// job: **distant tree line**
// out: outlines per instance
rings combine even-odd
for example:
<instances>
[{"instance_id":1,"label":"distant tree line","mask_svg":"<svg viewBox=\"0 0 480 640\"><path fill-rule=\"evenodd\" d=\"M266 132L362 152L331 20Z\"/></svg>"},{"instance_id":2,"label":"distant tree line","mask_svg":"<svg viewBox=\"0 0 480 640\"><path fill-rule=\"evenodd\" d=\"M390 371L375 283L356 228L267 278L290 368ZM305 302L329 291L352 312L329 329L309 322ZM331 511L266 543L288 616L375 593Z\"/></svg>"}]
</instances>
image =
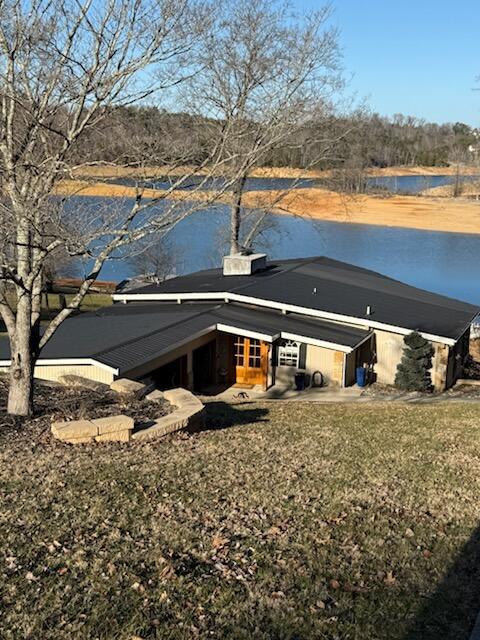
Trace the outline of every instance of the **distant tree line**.
<instances>
[{"instance_id":1,"label":"distant tree line","mask_svg":"<svg viewBox=\"0 0 480 640\"><path fill-rule=\"evenodd\" d=\"M301 127L296 127L294 135L285 138L282 143L265 152L258 162L264 166L333 169L349 169L351 173L369 168L396 166L447 166L453 164L469 164L477 160L478 130L460 122L439 124L399 114L389 118L374 114L357 113L347 116L337 116L332 113L327 117L323 108L318 118L314 112ZM197 114L168 112L153 106L130 106L113 109L96 129L92 129L77 150L79 161L84 161L86 156L91 159L134 164L151 155L156 164L175 162L181 152L182 157L194 165L200 164L208 158L212 134L223 124ZM335 153L325 152L331 143ZM252 135L258 132L252 122Z\"/></svg>"}]
</instances>

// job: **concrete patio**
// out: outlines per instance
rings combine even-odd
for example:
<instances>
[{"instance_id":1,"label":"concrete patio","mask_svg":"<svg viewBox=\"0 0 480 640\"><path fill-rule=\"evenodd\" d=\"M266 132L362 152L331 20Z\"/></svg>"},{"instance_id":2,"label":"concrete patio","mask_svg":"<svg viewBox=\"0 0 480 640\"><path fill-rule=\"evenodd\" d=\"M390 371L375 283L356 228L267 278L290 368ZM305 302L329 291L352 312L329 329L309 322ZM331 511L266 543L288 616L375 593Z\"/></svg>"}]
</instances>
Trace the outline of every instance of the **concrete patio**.
<instances>
[{"instance_id":1,"label":"concrete patio","mask_svg":"<svg viewBox=\"0 0 480 640\"><path fill-rule=\"evenodd\" d=\"M257 385L252 388L242 388L235 386L230 387L220 393L212 395L200 395L200 400L210 401L215 400L227 402L233 402L239 400L249 400L253 401L260 400L299 401L330 403L345 403L357 401L361 396L363 389L357 386L342 388L337 386L317 387L311 387L302 391L298 391L290 386L276 386L264 391L260 385Z\"/></svg>"},{"instance_id":2,"label":"concrete patio","mask_svg":"<svg viewBox=\"0 0 480 640\"><path fill-rule=\"evenodd\" d=\"M242 388L236 385L220 391L212 389L210 393L198 394L200 399L205 402L218 401L229 403L242 401L293 401L327 403L399 403L420 404L443 403L475 403L480 402L480 388L479 381L461 380L453 388L441 393L432 393L408 392L394 389L394 387L359 387L355 385L343 388L333 385L319 388L311 387L299 392L290 385L276 385L265 392L259 384L251 388Z\"/></svg>"}]
</instances>

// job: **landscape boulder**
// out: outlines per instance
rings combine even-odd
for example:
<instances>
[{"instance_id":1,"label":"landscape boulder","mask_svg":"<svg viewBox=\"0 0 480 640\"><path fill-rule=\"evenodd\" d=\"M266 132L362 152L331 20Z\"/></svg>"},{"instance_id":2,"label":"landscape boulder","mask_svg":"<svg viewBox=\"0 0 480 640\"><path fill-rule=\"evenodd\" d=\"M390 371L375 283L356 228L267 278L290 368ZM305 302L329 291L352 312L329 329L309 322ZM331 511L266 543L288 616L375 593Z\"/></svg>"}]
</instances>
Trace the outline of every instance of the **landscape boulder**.
<instances>
[{"instance_id":1,"label":"landscape boulder","mask_svg":"<svg viewBox=\"0 0 480 640\"><path fill-rule=\"evenodd\" d=\"M68 443L75 444L110 441L121 442L126 442L130 441L132 432L134 427L134 420L128 416L122 415L118 415L90 420L78 420L66 422L54 422L51 426L51 431L55 438Z\"/></svg>"},{"instance_id":2,"label":"landscape boulder","mask_svg":"<svg viewBox=\"0 0 480 640\"><path fill-rule=\"evenodd\" d=\"M75 387L86 388L97 391L101 391L105 390L109 385L96 381L74 374L66 374L59 377L58 380L63 386L71 387Z\"/></svg>"},{"instance_id":3,"label":"landscape boulder","mask_svg":"<svg viewBox=\"0 0 480 640\"><path fill-rule=\"evenodd\" d=\"M135 397L139 399L145 396L148 392L149 388L145 385L137 381L132 380L123 378L113 381L110 385L110 389L115 392L122 395L130 395Z\"/></svg>"},{"instance_id":4,"label":"landscape boulder","mask_svg":"<svg viewBox=\"0 0 480 640\"><path fill-rule=\"evenodd\" d=\"M163 392L159 390L156 389L146 395L146 400L152 402L161 402L165 400L165 397Z\"/></svg>"}]
</instances>

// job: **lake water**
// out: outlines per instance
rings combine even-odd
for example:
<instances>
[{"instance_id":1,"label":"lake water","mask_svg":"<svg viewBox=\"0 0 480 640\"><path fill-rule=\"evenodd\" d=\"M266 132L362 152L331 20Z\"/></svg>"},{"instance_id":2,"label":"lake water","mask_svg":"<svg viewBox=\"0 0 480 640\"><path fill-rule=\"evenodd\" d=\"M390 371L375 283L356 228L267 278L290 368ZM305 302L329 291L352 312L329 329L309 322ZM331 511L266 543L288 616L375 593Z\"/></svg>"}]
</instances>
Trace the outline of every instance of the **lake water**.
<instances>
[{"instance_id":1,"label":"lake water","mask_svg":"<svg viewBox=\"0 0 480 640\"><path fill-rule=\"evenodd\" d=\"M439 175L435 176L425 175L411 175L407 176L383 176L367 178L368 186L383 188L395 193L417 193L425 189L455 183L456 177L451 175ZM323 184L321 180L309 179L295 180L290 178L247 178L245 189L250 191L287 189L292 187L299 188L305 188L319 186L328 186L328 182ZM165 179L160 178L155 180L145 182L145 186L157 189L167 189L171 184ZM204 179L203 190L218 189L223 182L223 178ZM197 187L202 181L201 177L192 176L182 186L182 190L191 190ZM135 180L131 178L116 178L109 181L127 186L135 186ZM462 182L479 180L480 176L459 176Z\"/></svg>"},{"instance_id":2,"label":"lake water","mask_svg":"<svg viewBox=\"0 0 480 640\"><path fill-rule=\"evenodd\" d=\"M387 176L373 177L368 179L369 185L373 187L381 187L395 193L417 193L425 189L451 184L455 184L456 176L448 175L438 175L434 176L428 175L411 175L409 176ZM461 182L479 181L480 176L476 175L460 176Z\"/></svg>"},{"instance_id":3,"label":"lake water","mask_svg":"<svg viewBox=\"0 0 480 640\"><path fill-rule=\"evenodd\" d=\"M413 285L480 305L480 235L459 234L309 220L283 215L272 216L272 225L265 234L266 239L259 246L273 259L324 255L375 270ZM177 273L184 273L220 265L225 248L222 244L221 230L227 228L228 214L226 207L218 207L213 210L197 213L180 223L169 235L178 257ZM135 274L135 269L127 259L113 259L103 267L101 279L120 281ZM95 198L79 198L75 203L77 212L88 203L95 203Z\"/></svg>"}]
</instances>

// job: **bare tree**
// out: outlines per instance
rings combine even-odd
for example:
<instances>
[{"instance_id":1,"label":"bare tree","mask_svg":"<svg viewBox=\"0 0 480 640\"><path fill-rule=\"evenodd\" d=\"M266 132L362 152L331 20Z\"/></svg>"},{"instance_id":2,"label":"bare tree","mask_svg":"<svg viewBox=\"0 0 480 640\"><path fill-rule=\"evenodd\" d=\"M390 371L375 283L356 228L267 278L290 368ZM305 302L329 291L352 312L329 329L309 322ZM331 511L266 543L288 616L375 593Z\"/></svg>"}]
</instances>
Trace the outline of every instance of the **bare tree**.
<instances>
[{"instance_id":1,"label":"bare tree","mask_svg":"<svg viewBox=\"0 0 480 640\"><path fill-rule=\"evenodd\" d=\"M173 245L169 237L165 235L147 237L138 242L134 252L131 256L129 260L137 275L142 281L160 283L176 273L180 262L179 248Z\"/></svg>"},{"instance_id":2,"label":"bare tree","mask_svg":"<svg viewBox=\"0 0 480 640\"><path fill-rule=\"evenodd\" d=\"M97 157L79 158L82 141L99 131L106 116L119 107L149 100L157 100L195 71L192 61L204 21L200 7L189 0L26 0L0 0L0 176L3 195L0 206L0 311L8 333L11 355L8 412L26 416L32 412L34 367L42 349L62 322L77 309L106 261L131 243L154 233L165 232L199 207L208 206L208 198L196 205L169 198L188 178L188 174L175 178L160 196L148 200L143 197L143 188L137 184L136 197L117 206L88 206L79 200L68 204L68 197L52 197L62 188L62 180L76 177L80 168L97 164ZM89 269L76 295L45 327L41 327L41 295L45 272L55 252L88 261ZM215 166L217 159L226 157L220 145L213 143L198 170ZM138 166L155 160L141 148L133 159ZM186 158L178 158L177 163L182 165Z\"/></svg>"},{"instance_id":3,"label":"bare tree","mask_svg":"<svg viewBox=\"0 0 480 640\"><path fill-rule=\"evenodd\" d=\"M235 254L242 249L242 198L252 169L262 163L271 151L299 144L296 136L315 115L323 119L330 111L329 104L333 94L339 86L337 36L336 29L327 27L331 9L327 6L315 13L300 17L291 13L289 5L282 0L219 0L216 5L210 33L206 33L197 61L203 70L185 86L185 100L188 110L200 113L209 118L212 137L223 136L225 153L233 160L228 164L229 176L236 176L230 195L230 251ZM308 148L308 140L302 138L302 145ZM322 148L330 147L330 141L326 141Z\"/></svg>"}]
</instances>

